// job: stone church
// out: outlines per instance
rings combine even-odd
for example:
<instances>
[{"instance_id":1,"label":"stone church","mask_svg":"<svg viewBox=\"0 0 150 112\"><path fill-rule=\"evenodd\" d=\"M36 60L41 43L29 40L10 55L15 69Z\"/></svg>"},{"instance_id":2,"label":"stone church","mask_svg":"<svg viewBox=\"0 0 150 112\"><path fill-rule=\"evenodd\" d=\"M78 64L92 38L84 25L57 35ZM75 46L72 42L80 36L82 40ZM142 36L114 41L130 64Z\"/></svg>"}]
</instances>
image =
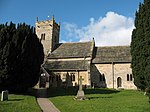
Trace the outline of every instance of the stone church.
<instances>
[{"instance_id":1,"label":"stone church","mask_svg":"<svg viewBox=\"0 0 150 112\"><path fill-rule=\"evenodd\" d=\"M136 86L134 84L134 79L132 74L131 63L130 46L111 46L101 47L95 46L95 42L94 39L90 41L86 42L79 42L59 43L59 41L60 25L56 23L54 18L53 16L52 20L38 21L38 17L36 23L36 33L39 39L43 45L44 49L45 58L45 62L43 66L49 75L48 78L49 86L52 87L59 87L63 86L67 87L72 86L77 86L79 83L79 77L82 76L82 78L83 86L88 87L92 87L113 88L132 89L136 89Z\"/></svg>"}]
</instances>

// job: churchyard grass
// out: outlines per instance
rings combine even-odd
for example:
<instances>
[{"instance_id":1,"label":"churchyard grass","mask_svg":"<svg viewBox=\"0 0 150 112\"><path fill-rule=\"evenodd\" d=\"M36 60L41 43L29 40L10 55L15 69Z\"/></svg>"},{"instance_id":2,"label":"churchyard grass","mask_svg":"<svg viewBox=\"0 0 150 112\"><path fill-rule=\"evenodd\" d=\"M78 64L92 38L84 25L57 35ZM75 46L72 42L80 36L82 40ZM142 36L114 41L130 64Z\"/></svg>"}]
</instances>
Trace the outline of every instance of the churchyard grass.
<instances>
[{"instance_id":1,"label":"churchyard grass","mask_svg":"<svg viewBox=\"0 0 150 112\"><path fill-rule=\"evenodd\" d=\"M9 98L8 101L0 101L0 112L41 112L41 111L38 104L37 104L35 96L29 95L23 95L9 94Z\"/></svg>"},{"instance_id":2,"label":"churchyard grass","mask_svg":"<svg viewBox=\"0 0 150 112\"><path fill-rule=\"evenodd\" d=\"M73 88L66 89L60 88L62 89L54 89L54 88L49 90L49 98L61 112L150 112L150 105L148 102L148 97L143 95L145 94L144 93L139 91L133 90L118 90L104 89L88 89L84 90L85 92L85 96L90 100L83 100L81 101L72 99L76 96L77 90L78 89L71 89Z\"/></svg>"}]
</instances>

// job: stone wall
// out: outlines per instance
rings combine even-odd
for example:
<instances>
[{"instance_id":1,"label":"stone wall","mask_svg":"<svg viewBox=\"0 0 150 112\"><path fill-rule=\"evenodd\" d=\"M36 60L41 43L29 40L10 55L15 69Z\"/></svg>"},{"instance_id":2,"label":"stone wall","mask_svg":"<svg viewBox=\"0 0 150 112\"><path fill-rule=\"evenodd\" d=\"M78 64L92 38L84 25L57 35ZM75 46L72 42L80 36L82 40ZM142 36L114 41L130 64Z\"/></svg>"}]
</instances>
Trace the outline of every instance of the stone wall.
<instances>
[{"instance_id":1,"label":"stone wall","mask_svg":"<svg viewBox=\"0 0 150 112\"><path fill-rule=\"evenodd\" d=\"M77 86L79 83L79 79L81 75L82 77L82 83L83 85L87 85L89 83L88 80L89 79L88 76L88 72L86 71L65 71L65 72L63 71L61 72L54 72L50 75L53 75L49 78L50 82L50 86L55 87L59 87L63 86L66 87L73 86Z\"/></svg>"},{"instance_id":2,"label":"stone wall","mask_svg":"<svg viewBox=\"0 0 150 112\"><path fill-rule=\"evenodd\" d=\"M100 87L115 88L117 89L118 87L117 79L120 78L121 78L121 88L119 85L119 88L130 89L136 89L136 87L133 82L134 80L134 78L132 78L132 81L127 81L127 74L132 75L132 71L130 67L130 63L121 63L117 64L93 64L91 68L91 78L92 82L94 82ZM102 78L102 75L104 79L100 81L100 74Z\"/></svg>"},{"instance_id":3,"label":"stone wall","mask_svg":"<svg viewBox=\"0 0 150 112\"><path fill-rule=\"evenodd\" d=\"M44 53L46 57L50 51L51 53L55 48L58 43L59 45L59 39L60 25L56 23L54 19L52 20L47 20L38 22L38 20L35 25L36 25L36 33L39 39L43 45L44 49Z\"/></svg>"},{"instance_id":4,"label":"stone wall","mask_svg":"<svg viewBox=\"0 0 150 112\"><path fill-rule=\"evenodd\" d=\"M36 33L39 39L43 45L44 49L44 53L46 56L51 48L51 46L52 42L51 44L52 40L52 26L49 25L52 25L52 21L43 21L41 22L36 22ZM42 34L45 34L43 40L42 38Z\"/></svg>"}]
</instances>

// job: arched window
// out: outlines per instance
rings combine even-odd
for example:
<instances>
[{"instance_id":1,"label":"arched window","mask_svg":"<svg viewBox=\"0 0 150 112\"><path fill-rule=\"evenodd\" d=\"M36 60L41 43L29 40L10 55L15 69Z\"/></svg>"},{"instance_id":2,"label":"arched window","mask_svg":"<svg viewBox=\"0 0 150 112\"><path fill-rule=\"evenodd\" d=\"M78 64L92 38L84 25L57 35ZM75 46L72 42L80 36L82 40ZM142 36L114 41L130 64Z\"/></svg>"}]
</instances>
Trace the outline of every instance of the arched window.
<instances>
[{"instance_id":1,"label":"arched window","mask_svg":"<svg viewBox=\"0 0 150 112\"><path fill-rule=\"evenodd\" d=\"M129 74L127 74L127 81L129 81Z\"/></svg>"},{"instance_id":2,"label":"arched window","mask_svg":"<svg viewBox=\"0 0 150 112\"><path fill-rule=\"evenodd\" d=\"M122 87L122 81L121 77L118 77L117 80L117 85L118 89L120 87Z\"/></svg>"},{"instance_id":3,"label":"arched window","mask_svg":"<svg viewBox=\"0 0 150 112\"><path fill-rule=\"evenodd\" d=\"M130 75L130 81L134 80L133 79L133 77L131 73Z\"/></svg>"},{"instance_id":4,"label":"arched window","mask_svg":"<svg viewBox=\"0 0 150 112\"><path fill-rule=\"evenodd\" d=\"M75 73L71 73L71 81L75 81Z\"/></svg>"},{"instance_id":5,"label":"arched window","mask_svg":"<svg viewBox=\"0 0 150 112\"><path fill-rule=\"evenodd\" d=\"M75 81L75 75L73 75L73 80L71 81Z\"/></svg>"}]
</instances>

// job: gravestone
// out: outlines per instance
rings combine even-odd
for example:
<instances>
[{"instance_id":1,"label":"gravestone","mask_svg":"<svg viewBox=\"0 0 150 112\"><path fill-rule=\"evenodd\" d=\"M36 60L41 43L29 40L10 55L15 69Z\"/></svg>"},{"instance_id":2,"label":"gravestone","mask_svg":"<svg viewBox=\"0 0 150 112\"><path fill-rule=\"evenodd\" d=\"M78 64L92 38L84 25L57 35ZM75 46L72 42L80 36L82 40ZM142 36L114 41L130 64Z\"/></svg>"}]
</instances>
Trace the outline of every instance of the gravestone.
<instances>
[{"instance_id":1,"label":"gravestone","mask_svg":"<svg viewBox=\"0 0 150 112\"><path fill-rule=\"evenodd\" d=\"M6 90L4 91L2 91L1 97L1 101L9 100L8 99L8 91Z\"/></svg>"},{"instance_id":2,"label":"gravestone","mask_svg":"<svg viewBox=\"0 0 150 112\"><path fill-rule=\"evenodd\" d=\"M80 79L79 84L79 89L77 93L77 96L74 98L80 100L85 100L86 98L84 94L84 91L82 89L82 76L80 76L80 77L79 81Z\"/></svg>"}]
</instances>

